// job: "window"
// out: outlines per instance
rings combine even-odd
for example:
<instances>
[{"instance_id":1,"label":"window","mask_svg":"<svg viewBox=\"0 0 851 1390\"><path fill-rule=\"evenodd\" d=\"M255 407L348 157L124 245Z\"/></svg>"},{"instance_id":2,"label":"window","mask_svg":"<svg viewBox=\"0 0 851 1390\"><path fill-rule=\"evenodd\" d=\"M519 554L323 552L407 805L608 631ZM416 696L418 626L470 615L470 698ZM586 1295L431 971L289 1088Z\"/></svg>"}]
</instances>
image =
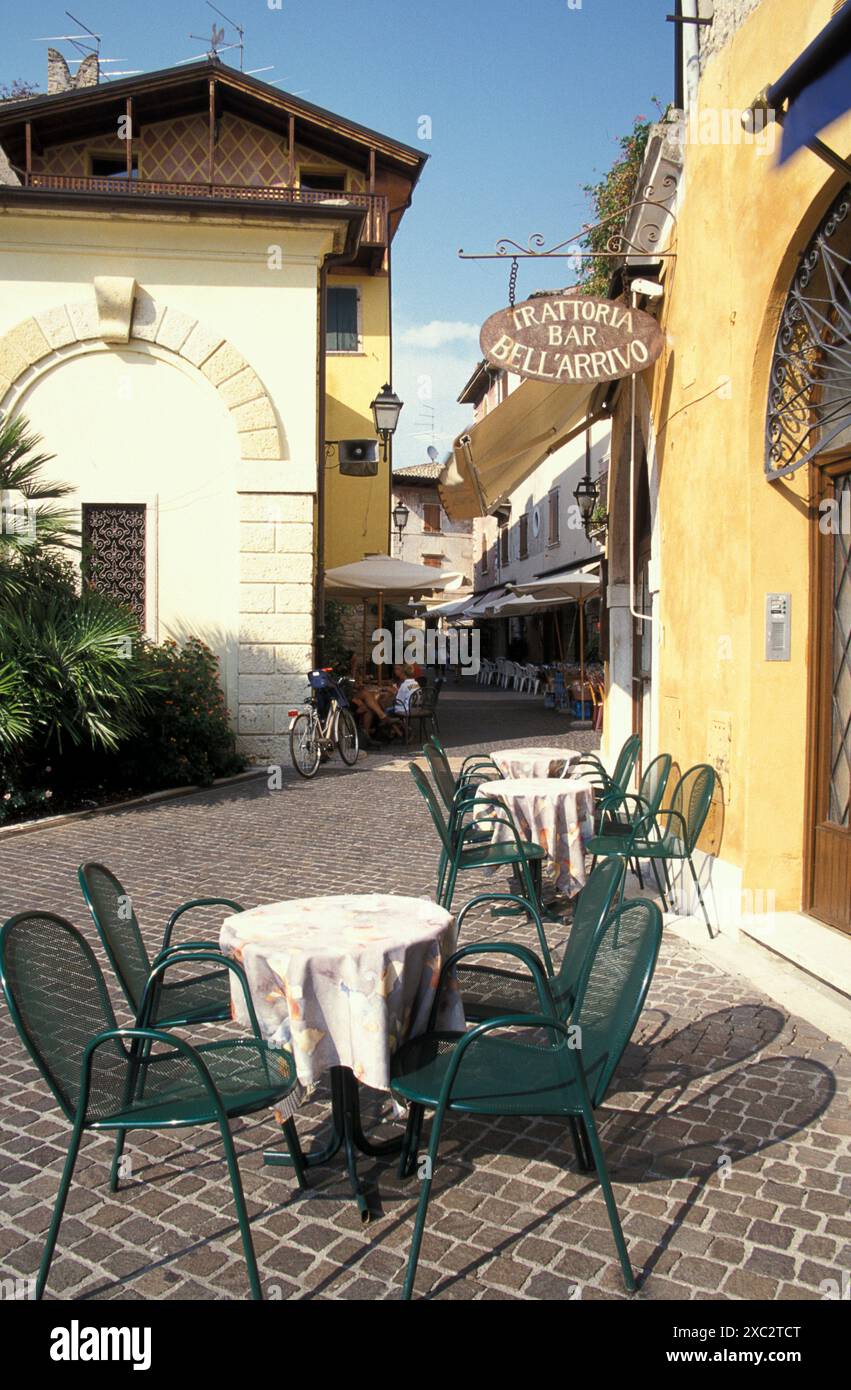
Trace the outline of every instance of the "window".
<instances>
[{"instance_id":1,"label":"window","mask_svg":"<svg viewBox=\"0 0 851 1390\"><path fill-rule=\"evenodd\" d=\"M127 178L127 164L125 156L107 156L91 155L90 160L91 177ZM132 171L131 178L138 178L138 157L134 155L132 159Z\"/></svg>"},{"instance_id":2,"label":"window","mask_svg":"<svg viewBox=\"0 0 851 1390\"><path fill-rule=\"evenodd\" d=\"M519 519L519 543L518 558L523 559L528 556L528 533L529 521L528 514L524 514Z\"/></svg>"},{"instance_id":3,"label":"window","mask_svg":"<svg viewBox=\"0 0 851 1390\"><path fill-rule=\"evenodd\" d=\"M330 353L358 353L360 349L359 314L360 307L358 288L349 286L328 288L327 297L326 350Z\"/></svg>"},{"instance_id":4,"label":"window","mask_svg":"<svg viewBox=\"0 0 851 1390\"><path fill-rule=\"evenodd\" d=\"M423 506L423 528L425 532L432 533L440 533L441 529L441 507L439 503L425 503Z\"/></svg>"},{"instance_id":5,"label":"window","mask_svg":"<svg viewBox=\"0 0 851 1390\"><path fill-rule=\"evenodd\" d=\"M299 183L302 190L313 191L346 192L346 174L342 172L338 173L315 170L299 170Z\"/></svg>"},{"instance_id":6,"label":"window","mask_svg":"<svg viewBox=\"0 0 851 1390\"><path fill-rule=\"evenodd\" d=\"M481 541L481 570L482 574L487 574L489 570L489 549L487 537L483 530Z\"/></svg>"},{"instance_id":7,"label":"window","mask_svg":"<svg viewBox=\"0 0 851 1390\"><path fill-rule=\"evenodd\" d=\"M558 544L560 537L559 500L559 494L558 490L554 490L548 495L549 513L548 545L553 545Z\"/></svg>"},{"instance_id":8,"label":"window","mask_svg":"<svg viewBox=\"0 0 851 1390\"><path fill-rule=\"evenodd\" d=\"M82 570L87 587L109 596L132 610L144 629L146 581L145 552L145 504L84 504L82 508Z\"/></svg>"},{"instance_id":9,"label":"window","mask_svg":"<svg viewBox=\"0 0 851 1390\"><path fill-rule=\"evenodd\" d=\"M500 545L500 566L507 567L509 563L509 527L503 526L500 531L499 541Z\"/></svg>"},{"instance_id":10,"label":"window","mask_svg":"<svg viewBox=\"0 0 851 1390\"><path fill-rule=\"evenodd\" d=\"M422 559L425 566L441 569L443 564L443 556L432 554L423 554Z\"/></svg>"}]
</instances>

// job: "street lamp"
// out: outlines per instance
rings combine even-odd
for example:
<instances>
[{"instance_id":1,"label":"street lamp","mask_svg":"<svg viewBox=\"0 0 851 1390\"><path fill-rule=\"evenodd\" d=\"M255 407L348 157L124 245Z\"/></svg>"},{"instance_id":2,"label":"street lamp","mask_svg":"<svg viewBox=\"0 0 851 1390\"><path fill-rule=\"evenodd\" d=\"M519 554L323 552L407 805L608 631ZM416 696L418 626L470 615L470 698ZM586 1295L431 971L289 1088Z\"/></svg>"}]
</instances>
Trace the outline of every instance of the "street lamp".
<instances>
[{"instance_id":1,"label":"street lamp","mask_svg":"<svg viewBox=\"0 0 851 1390\"><path fill-rule=\"evenodd\" d=\"M383 456L385 463L388 458L389 441L396 429L403 403L394 392L389 384L385 384L380 392L371 403L371 407L376 433L381 437L383 444Z\"/></svg>"},{"instance_id":2,"label":"street lamp","mask_svg":"<svg viewBox=\"0 0 851 1390\"><path fill-rule=\"evenodd\" d=\"M599 494L598 484L587 471L578 484L573 494L580 512L584 529L587 537L589 530L592 516L598 500Z\"/></svg>"},{"instance_id":3,"label":"street lamp","mask_svg":"<svg viewBox=\"0 0 851 1390\"><path fill-rule=\"evenodd\" d=\"M392 515L394 526L397 532L400 552L401 554L401 548L402 534L407 524L409 516L409 510L402 502L393 509Z\"/></svg>"}]
</instances>

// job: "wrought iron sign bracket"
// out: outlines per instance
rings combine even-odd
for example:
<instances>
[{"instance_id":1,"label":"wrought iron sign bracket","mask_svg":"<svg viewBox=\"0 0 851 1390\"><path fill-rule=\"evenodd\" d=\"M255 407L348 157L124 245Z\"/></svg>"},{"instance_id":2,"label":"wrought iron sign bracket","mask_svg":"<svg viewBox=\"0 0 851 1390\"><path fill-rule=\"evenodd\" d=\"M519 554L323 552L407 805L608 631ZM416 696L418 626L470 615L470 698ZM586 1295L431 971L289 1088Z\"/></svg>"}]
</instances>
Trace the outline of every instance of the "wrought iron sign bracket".
<instances>
[{"instance_id":1,"label":"wrought iron sign bracket","mask_svg":"<svg viewBox=\"0 0 851 1390\"><path fill-rule=\"evenodd\" d=\"M676 229L676 217L667 202L655 196L656 189L651 185L644 189L642 198L630 204L626 208L594 225L589 226L549 249L545 249L546 241L542 234L533 233L525 247L507 237L497 239L494 251L486 253L467 253L463 248L458 251L459 258L469 260L509 260L511 264L509 279L509 303L514 306L519 260L561 259L570 260L622 259L631 256L641 256L655 260L676 259L676 251L658 249L665 231ZM640 231L638 241L629 240L623 225L635 214L645 209L653 209L659 216ZM594 251L579 249L591 232L617 223L620 230L612 230L604 250ZM672 199L677 181L669 174L663 181L663 189L669 190L668 197Z\"/></svg>"}]
</instances>

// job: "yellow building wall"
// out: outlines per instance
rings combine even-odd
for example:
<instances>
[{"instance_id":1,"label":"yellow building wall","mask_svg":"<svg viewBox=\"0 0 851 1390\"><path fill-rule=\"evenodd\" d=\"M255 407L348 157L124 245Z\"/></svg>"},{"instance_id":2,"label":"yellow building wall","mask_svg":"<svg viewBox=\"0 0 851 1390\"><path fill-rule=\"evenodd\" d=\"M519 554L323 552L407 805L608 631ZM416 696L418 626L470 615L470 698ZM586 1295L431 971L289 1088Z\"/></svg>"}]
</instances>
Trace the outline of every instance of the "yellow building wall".
<instances>
[{"instance_id":1,"label":"yellow building wall","mask_svg":"<svg viewBox=\"0 0 851 1390\"><path fill-rule=\"evenodd\" d=\"M329 276L329 287L357 286L360 292L361 350L358 354L331 354L326 359L326 439L374 439L375 433L370 403L390 378L390 282L387 276L349 275ZM379 454L378 474L373 477L341 476L337 448L333 448L326 459L326 511L325 542L326 568L331 568L359 560L368 553L387 553L390 521L390 467Z\"/></svg>"},{"instance_id":2,"label":"yellow building wall","mask_svg":"<svg viewBox=\"0 0 851 1390\"><path fill-rule=\"evenodd\" d=\"M106 502L146 504L148 539L148 632L154 639L195 634L209 642L219 658L222 682L243 750L257 761L279 763L287 756L288 707L303 696L313 643L314 510L317 479L317 309L320 266L341 240L345 226L267 221L179 219L153 214L80 214L50 210L7 213L0 221L0 409L27 414L56 459L46 472L73 487L69 505ZM129 343L103 341L93 282L103 276L135 279L137 289Z\"/></svg>"},{"instance_id":3,"label":"yellow building wall","mask_svg":"<svg viewBox=\"0 0 851 1390\"><path fill-rule=\"evenodd\" d=\"M802 901L809 638L809 535L806 468L781 483L767 484L763 472L765 422L771 360L779 319L801 252L844 181L807 150L778 170L775 157L750 144L687 143L674 262L668 262L664 322L668 344L652 375L652 408L657 437L661 563L659 749L671 751L683 770L718 753L712 719L728 720L730 773L703 837L703 846L742 871L741 888L774 893L778 910L799 908ZM831 18L832 0L766 0L706 68L699 90L699 109L739 112L776 79ZM788 664L764 661L764 596L771 591L792 592L792 654ZM846 158L851 146L851 120L845 118L822 134Z\"/></svg>"}]
</instances>

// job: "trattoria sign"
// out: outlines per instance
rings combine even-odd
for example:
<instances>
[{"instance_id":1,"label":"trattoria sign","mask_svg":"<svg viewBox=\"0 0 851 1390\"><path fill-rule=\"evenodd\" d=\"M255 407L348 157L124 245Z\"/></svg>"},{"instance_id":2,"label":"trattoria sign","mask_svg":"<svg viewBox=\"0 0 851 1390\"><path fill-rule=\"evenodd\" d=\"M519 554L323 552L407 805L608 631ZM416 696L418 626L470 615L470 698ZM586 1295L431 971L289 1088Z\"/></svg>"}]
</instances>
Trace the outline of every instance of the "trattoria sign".
<instances>
[{"instance_id":1,"label":"trattoria sign","mask_svg":"<svg viewBox=\"0 0 851 1390\"><path fill-rule=\"evenodd\" d=\"M643 370L660 356L664 339L656 319L621 302L568 294L536 297L491 315L481 329L480 346L488 363L529 378L558 382L599 382L620 378Z\"/></svg>"}]
</instances>

